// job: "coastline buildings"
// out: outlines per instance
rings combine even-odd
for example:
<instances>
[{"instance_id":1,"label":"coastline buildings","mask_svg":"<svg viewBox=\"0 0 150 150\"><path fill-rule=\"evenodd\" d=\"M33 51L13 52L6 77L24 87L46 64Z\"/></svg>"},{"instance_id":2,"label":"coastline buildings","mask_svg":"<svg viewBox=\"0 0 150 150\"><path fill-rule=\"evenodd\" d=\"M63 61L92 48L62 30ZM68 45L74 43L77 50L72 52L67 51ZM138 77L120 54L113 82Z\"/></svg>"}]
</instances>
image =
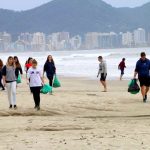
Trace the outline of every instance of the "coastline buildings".
<instances>
[{"instance_id":1,"label":"coastline buildings","mask_svg":"<svg viewBox=\"0 0 150 150\"><path fill-rule=\"evenodd\" d=\"M106 33L93 32L89 32L82 36L78 35L71 36L69 32L60 32L54 33L47 35L46 34L41 32L31 33L22 33L18 36L17 40L13 41L12 38L11 34L10 34L6 32L0 32L0 51L39 51L64 50L68 50L89 49L101 49L116 48L141 47L150 46L150 33L147 33L144 29L140 28L138 28L131 32L131 31L116 33L112 32Z\"/></svg>"}]
</instances>

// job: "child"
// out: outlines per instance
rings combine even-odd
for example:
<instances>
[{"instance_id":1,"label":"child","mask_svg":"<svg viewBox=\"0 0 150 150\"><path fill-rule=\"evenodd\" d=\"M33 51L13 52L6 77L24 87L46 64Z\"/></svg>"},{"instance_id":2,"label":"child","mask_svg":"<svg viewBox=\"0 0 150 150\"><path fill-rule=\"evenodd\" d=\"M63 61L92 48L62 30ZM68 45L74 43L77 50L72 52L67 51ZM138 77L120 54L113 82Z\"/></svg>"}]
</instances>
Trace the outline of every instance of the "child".
<instances>
[{"instance_id":1,"label":"child","mask_svg":"<svg viewBox=\"0 0 150 150\"><path fill-rule=\"evenodd\" d=\"M14 109L17 109L16 100L16 76L15 71L16 73L16 68L15 64L14 59L12 56L10 56L7 61L6 67L5 65L2 71L3 79L4 86L8 87L7 88L8 98L10 106L9 108L11 109L14 105Z\"/></svg>"},{"instance_id":2,"label":"child","mask_svg":"<svg viewBox=\"0 0 150 150\"><path fill-rule=\"evenodd\" d=\"M41 88L44 83L44 81L42 77L42 74L41 69L40 71L37 67L37 61L34 59L32 62L32 67L28 70L27 74L27 78L29 82L30 87L32 92L35 104L35 109L40 110L40 92Z\"/></svg>"}]
</instances>

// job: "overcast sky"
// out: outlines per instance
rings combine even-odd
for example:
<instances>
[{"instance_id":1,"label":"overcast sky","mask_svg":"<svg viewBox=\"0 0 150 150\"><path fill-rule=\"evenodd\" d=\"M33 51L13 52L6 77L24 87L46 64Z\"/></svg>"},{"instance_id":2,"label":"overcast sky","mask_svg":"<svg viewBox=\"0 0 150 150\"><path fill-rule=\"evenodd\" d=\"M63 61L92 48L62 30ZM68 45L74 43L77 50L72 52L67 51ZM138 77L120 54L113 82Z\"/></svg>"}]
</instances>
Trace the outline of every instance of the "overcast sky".
<instances>
[{"instance_id":1,"label":"overcast sky","mask_svg":"<svg viewBox=\"0 0 150 150\"><path fill-rule=\"evenodd\" d=\"M40 5L48 2L52 0L0 0L0 8L15 10L25 10L33 8ZM150 0L102 0L105 1L110 4L116 7L132 7L139 6L147 2L150 2Z\"/></svg>"}]
</instances>

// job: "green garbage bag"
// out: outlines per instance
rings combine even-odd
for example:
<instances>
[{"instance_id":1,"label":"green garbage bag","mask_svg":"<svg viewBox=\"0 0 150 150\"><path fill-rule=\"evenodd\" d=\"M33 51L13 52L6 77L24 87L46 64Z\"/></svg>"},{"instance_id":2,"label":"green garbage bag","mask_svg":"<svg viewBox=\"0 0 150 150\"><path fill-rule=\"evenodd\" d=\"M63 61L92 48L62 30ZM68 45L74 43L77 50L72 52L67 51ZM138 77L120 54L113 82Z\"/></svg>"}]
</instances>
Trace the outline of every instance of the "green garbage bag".
<instances>
[{"instance_id":1,"label":"green garbage bag","mask_svg":"<svg viewBox=\"0 0 150 150\"><path fill-rule=\"evenodd\" d=\"M54 89L55 88L61 87L61 85L56 75L55 74L53 85Z\"/></svg>"},{"instance_id":2,"label":"green garbage bag","mask_svg":"<svg viewBox=\"0 0 150 150\"><path fill-rule=\"evenodd\" d=\"M40 92L44 94L51 93L52 93L52 88L49 84L45 84L42 88Z\"/></svg>"},{"instance_id":3,"label":"green garbage bag","mask_svg":"<svg viewBox=\"0 0 150 150\"><path fill-rule=\"evenodd\" d=\"M21 75L19 73L17 80L17 84L21 83Z\"/></svg>"},{"instance_id":4,"label":"green garbage bag","mask_svg":"<svg viewBox=\"0 0 150 150\"><path fill-rule=\"evenodd\" d=\"M132 93L130 94L135 94L139 93L140 89L139 85L137 84L137 80L136 79L132 79L129 84L128 87L128 92Z\"/></svg>"}]
</instances>

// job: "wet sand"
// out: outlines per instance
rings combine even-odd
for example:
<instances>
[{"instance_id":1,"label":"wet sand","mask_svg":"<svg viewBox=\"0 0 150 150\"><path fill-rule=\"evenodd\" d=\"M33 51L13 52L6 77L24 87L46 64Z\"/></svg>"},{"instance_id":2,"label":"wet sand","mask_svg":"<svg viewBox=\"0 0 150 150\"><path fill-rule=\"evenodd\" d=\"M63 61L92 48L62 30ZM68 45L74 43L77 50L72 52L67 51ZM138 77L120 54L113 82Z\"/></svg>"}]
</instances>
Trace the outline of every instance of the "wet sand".
<instances>
[{"instance_id":1,"label":"wet sand","mask_svg":"<svg viewBox=\"0 0 150 150\"><path fill-rule=\"evenodd\" d=\"M103 90L98 81L94 81L80 78L61 78L62 87L54 90L53 95L41 95L41 110L37 111L33 109L34 105L33 100L28 87L25 81L17 86L17 96L18 110L9 110L6 92L0 92L0 150L135 150L150 149L150 101L146 104L142 103L141 97L140 93L136 95L132 95L127 92L128 81L108 81L109 88L107 93L100 92Z\"/></svg>"}]
</instances>

